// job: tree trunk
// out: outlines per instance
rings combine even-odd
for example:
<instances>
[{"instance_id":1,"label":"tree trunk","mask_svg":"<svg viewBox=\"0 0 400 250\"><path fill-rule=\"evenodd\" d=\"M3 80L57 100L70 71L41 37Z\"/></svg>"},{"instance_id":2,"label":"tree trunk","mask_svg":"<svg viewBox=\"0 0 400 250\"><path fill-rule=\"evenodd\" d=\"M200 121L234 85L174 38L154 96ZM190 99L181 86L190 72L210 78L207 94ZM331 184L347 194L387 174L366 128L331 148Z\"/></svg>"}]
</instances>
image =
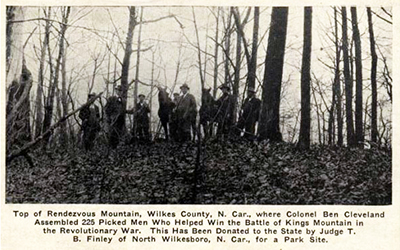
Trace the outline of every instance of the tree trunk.
<instances>
[{"instance_id":1,"label":"tree trunk","mask_svg":"<svg viewBox=\"0 0 400 250\"><path fill-rule=\"evenodd\" d=\"M237 118L237 107L239 91L240 73L241 55L242 51L241 44L242 37L239 28L237 28L236 31L236 54L235 69L234 74L233 93L234 102L233 113L234 114L233 118L233 122L236 122ZM238 21L240 22L240 16ZM232 10L233 12L233 6L232 8L231 6Z\"/></svg>"},{"instance_id":2,"label":"tree trunk","mask_svg":"<svg viewBox=\"0 0 400 250\"><path fill-rule=\"evenodd\" d=\"M66 47L63 53L61 69L61 89L60 98L62 109L62 115L59 117L65 116L68 114L69 104L68 106L67 86L66 65L67 60L66 55L67 55L66 51L67 47ZM68 141L68 134L67 130L68 121L65 121L60 124L60 128L61 132L60 143L62 145L67 145Z\"/></svg>"},{"instance_id":3,"label":"tree trunk","mask_svg":"<svg viewBox=\"0 0 400 250\"><path fill-rule=\"evenodd\" d=\"M152 58L151 75L151 80L150 97L149 103L150 113L149 118L150 132L151 134L152 128L152 116L153 100L154 82L154 76L155 64L155 60L154 56L155 52L153 50L152 54Z\"/></svg>"},{"instance_id":4,"label":"tree trunk","mask_svg":"<svg viewBox=\"0 0 400 250\"><path fill-rule=\"evenodd\" d=\"M198 60L199 74L200 78L201 88L202 90L204 87L204 81L202 67L201 52L199 36L198 31L196 19L195 14L194 7L192 7L193 22L194 24L196 37L197 45L197 52Z\"/></svg>"},{"instance_id":5,"label":"tree trunk","mask_svg":"<svg viewBox=\"0 0 400 250\"><path fill-rule=\"evenodd\" d=\"M372 92L371 109L371 141L375 143L377 142L378 133L377 124L377 81L376 77L377 71L377 55L375 47L375 39L372 19L371 8L367 6L368 23L369 35L371 55L372 59L371 60L371 88Z\"/></svg>"},{"instance_id":6,"label":"tree trunk","mask_svg":"<svg viewBox=\"0 0 400 250\"><path fill-rule=\"evenodd\" d=\"M138 92L139 74L140 57L141 41L142 24L143 16L143 11L144 7L141 7L140 21L138 39L136 65L135 77L134 86L134 105L135 107L138 102Z\"/></svg>"},{"instance_id":7,"label":"tree trunk","mask_svg":"<svg viewBox=\"0 0 400 250\"><path fill-rule=\"evenodd\" d=\"M316 97L315 90L316 92L315 88L311 88L314 101L315 109L316 109L317 119L316 118L317 122L318 139L318 143L321 144L322 144L321 126L320 118L321 114L320 116L319 106Z\"/></svg>"},{"instance_id":8,"label":"tree trunk","mask_svg":"<svg viewBox=\"0 0 400 250\"><path fill-rule=\"evenodd\" d=\"M60 68L63 55L64 55L64 47L65 35L68 25L67 25L71 7L63 7L63 14L61 27L59 41L59 49L58 56L54 73L54 78L51 85L49 89L48 97L46 102L44 119L43 124L43 131L47 131L50 127L53 115L54 105L54 101L56 89L58 84ZM50 138L50 133L44 140L47 145ZM51 57L50 53L48 57Z\"/></svg>"},{"instance_id":9,"label":"tree trunk","mask_svg":"<svg viewBox=\"0 0 400 250\"><path fill-rule=\"evenodd\" d=\"M130 8L129 6L129 22L127 35L125 49L124 57L123 59L121 73L121 95L123 107L122 109L126 111L128 91L129 85L128 81L129 71L130 61L130 57L132 53L132 48L133 32L135 27L137 23L135 13L135 7L131 6ZM123 115L124 125L123 124L124 129L122 130L125 130L125 118L126 114L124 111Z\"/></svg>"},{"instance_id":10,"label":"tree trunk","mask_svg":"<svg viewBox=\"0 0 400 250\"><path fill-rule=\"evenodd\" d=\"M24 23L14 23L14 20L23 20L23 11L24 7L6 6L6 84L7 87L11 86L12 82L15 80L19 81L22 69L23 61L23 44L22 39L24 34L25 34L23 29Z\"/></svg>"},{"instance_id":11,"label":"tree trunk","mask_svg":"<svg viewBox=\"0 0 400 250\"><path fill-rule=\"evenodd\" d=\"M218 43L219 27L219 23L220 7L217 7L216 26L215 42L214 57L214 76L213 95L214 99L216 98L218 86L218 46L219 46Z\"/></svg>"},{"instance_id":12,"label":"tree trunk","mask_svg":"<svg viewBox=\"0 0 400 250\"><path fill-rule=\"evenodd\" d=\"M207 57L209 53L208 52L208 46L209 28L209 21L207 20L206 34L205 38L204 55L204 60L203 77L203 88L205 88L205 84L207 81Z\"/></svg>"},{"instance_id":13,"label":"tree trunk","mask_svg":"<svg viewBox=\"0 0 400 250\"><path fill-rule=\"evenodd\" d=\"M334 82L335 88L335 92L337 103L336 107L337 115L338 132L337 133L338 140L337 141L337 145L342 146L343 144L343 128L342 107L342 96L341 92L340 75L340 54L341 50L339 45L338 32L338 28L337 11L336 7L334 7L335 23L335 45L336 57Z\"/></svg>"},{"instance_id":14,"label":"tree trunk","mask_svg":"<svg viewBox=\"0 0 400 250\"><path fill-rule=\"evenodd\" d=\"M6 29L6 72L8 73L10 68L11 60L11 52L13 37L13 22L12 22L15 18L15 11L16 7L12 6L7 6L6 9L6 22L7 20Z\"/></svg>"},{"instance_id":15,"label":"tree trunk","mask_svg":"<svg viewBox=\"0 0 400 250\"><path fill-rule=\"evenodd\" d=\"M260 140L268 139L272 141L282 141L282 135L279 128L280 113L279 115L280 103L281 87L285 49L286 35L287 31L288 7L273 7L272 12L268 45L265 63L265 70L263 83L262 104L260 116L259 133Z\"/></svg>"},{"instance_id":16,"label":"tree trunk","mask_svg":"<svg viewBox=\"0 0 400 250\"><path fill-rule=\"evenodd\" d=\"M335 73L334 79L332 85L332 96L331 105L329 110L328 127L328 144L330 145L334 145L335 143L335 115L336 99L337 95L336 90L336 75L337 71L336 64L336 60L334 63ZM338 49L337 51L338 46L337 41L337 24L336 13L336 9L334 6L334 16L335 28L334 32L335 40L335 57L337 61L338 56Z\"/></svg>"},{"instance_id":17,"label":"tree trunk","mask_svg":"<svg viewBox=\"0 0 400 250\"><path fill-rule=\"evenodd\" d=\"M357 11L356 7L351 7L351 15L353 35L353 40L355 44L355 65L356 87L355 113L355 127L356 143L361 147L363 147L364 138L363 125L363 97L362 93L363 89L362 68L362 63L361 42L359 28L358 29Z\"/></svg>"},{"instance_id":18,"label":"tree trunk","mask_svg":"<svg viewBox=\"0 0 400 250\"><path fill-rule=\"evenodd\" d=\"M347 140L348 146L351 147L355 145L354 130L353 122L352 97L353 92L352 90L353 86L351 77L350 72L349 53L348 48L347 25L347 14L346 7L342 7L342 43L343 53L344 73L345 83L346 105L346 118Z\"/></svg>"},{"instance_id":19,"label":"tree trunk","mask_svg":"<svg viewBox=\"0 0 400 250\"><path fill-rule=\"evenodd\" d=\"M50 21L47 19L51 19L51 7L48 7L47 11L45 10L46 25L45 28L44 38L41 49L41 55L39 66L38 78L38 82L36 96L36 105L35 109L36 109L35 132L35 137L40 135L42 133L43 111L43 97L44 75L44 65L46 56L46 52L48 45L49 47L50 25Z\"/></svg>"},{"instance_id":20,"label":"tree trunk","mask_svg":"<svg viewBox=\"0 0 400 250\"><path fill-rule=\"evenodd\" d=\"M247 86L249 88L255 88L256 74L257 64L257 60L258 40L259 20L259 7L255 7L254 10L254 19L253 34L253 38L251 55L251 59L249 64L248 65Z\"/></svg>"},{"instance_id":21,"label":"tree trunk","mask_svg":"<svg viewBox=\"0 0 400 250\"><path fill-rule=\"evenodd\" d=\"M230 11L228 12L227 21L227 25L226 27L224 40L225 42L225 59L224 63L225 67L225 76L224 83L230 85L231 85L230 79L231 81L231 79L229 67L230 47L231 26L231 18L232 12Z\"/></svg>"},{"instance_id":22,"label":"tree trunk","mask_svg":"<svg viewBox=\"0 0 400 250\"><path fill-rule=\"evenodd\" d=\"M312 32L312 7L304 7L304 31L303 42L304 40L303 49L302 61L301 78L301 117L300 130L299 141L298 146L302 149L309 149L310 145L310 126L311 122L310 109L310 86L311 78L310 74L311 58Z\"/></svg>"}]
</instances>

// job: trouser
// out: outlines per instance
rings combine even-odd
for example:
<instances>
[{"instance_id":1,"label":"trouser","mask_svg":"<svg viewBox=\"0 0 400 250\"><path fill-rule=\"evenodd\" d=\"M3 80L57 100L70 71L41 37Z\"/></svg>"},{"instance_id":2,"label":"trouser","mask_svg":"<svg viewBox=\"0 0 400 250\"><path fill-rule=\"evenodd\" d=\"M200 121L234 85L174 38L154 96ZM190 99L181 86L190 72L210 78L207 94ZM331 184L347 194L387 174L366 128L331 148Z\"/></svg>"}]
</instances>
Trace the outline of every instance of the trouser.
<instances>
[{"instance_id":1,"label":"trouser","mask_svg":"<svg viewBox=\"0 0 400 250\"><path fill-rule=\"evenodd\" d=\"M138 122L136 125L136 134L139 139L149 140L150 138L149 127L149 123L145 121L141 122Z\"/></svg>"},{"instance_id":2,"label":"trouser","mask_svg":"<svg viewBox=\"0 0 400 250\"><path fill-rule=\"evenodd\" d=\"M193 135L192 140L193 138L193 142L196 138L197 134L197 128L196 119L194 119L196 118L192 119L190 123L192 124L190 124L191 128L191 133L192 131L191 135Z\"/></svg>"},{"instance_id":3,"label":"trouser","mask_svg":"<svg viewBox=\"0 0 400 250\"><path fill-rule=\"evenodd\" d=\"M178 129L179 129L178 125L178 121L176 117L173 117L172 119L171 117L171 121L169 125L170 125L169 127L169 131L172 138L172 140L177 141L178 141L179 137L178 139Z\"/></svg>"},{"instance_id":4,"label":"trouser","mask_svg":"<svg viewBox=\"0 0 400 250\"><path fill-rule=\"evenodd\" d=\"M122 140L123 136L123 127L115 126L113 126L109 129L111 130L109 134L109 144L111 148L116 148L121 140Z\"/></svg>"},{"instance_id":5,"label":"trouser","mask_svg":"<svg viewBox=\"0 0 400 250\"><path fill-rule=\"evenodd\" d=\"M191 139L191 124L192 124L190 120L180 119L179 123L178 124L178 132L177 130L178 141L183 142L192 140Z\"/></svg>"},{"instance_id":6,"label":"trouser","mask_svg":"<svg viewBox=\"0 0 400 250\"><path fill-rule=\"evenodd\" d=\"M97 131L93 129L89 128L85 128L83 131L83 144L86 151L91 150L93 148L95 139L96 139Z\"/></svg>"},{"instance_id":7,"label":"trouser","mask_svg":"<svg viewBox=\"0 0 400 250\"><path fill-rule=\"evenodd\" d=\"M255 128L256 122L248 119L249 120L245 120L243 117L240 117L236 127L236 133L239 137L240 136L243 129L245 130L244 137L251 139L254 137L255 133Z\"/></svg>"},{"instance_id":8,"label":"trouser","mask_svg":"<svg viewBox=\"0 0 400 250\"><path fill-rule=\"evenodd\" d=\"M218 121L217 132L217 136L226 136L230 134L232 126L232 122L226 119L227 120L223 120L219 122Z\"/></svg>"}]
</instances>

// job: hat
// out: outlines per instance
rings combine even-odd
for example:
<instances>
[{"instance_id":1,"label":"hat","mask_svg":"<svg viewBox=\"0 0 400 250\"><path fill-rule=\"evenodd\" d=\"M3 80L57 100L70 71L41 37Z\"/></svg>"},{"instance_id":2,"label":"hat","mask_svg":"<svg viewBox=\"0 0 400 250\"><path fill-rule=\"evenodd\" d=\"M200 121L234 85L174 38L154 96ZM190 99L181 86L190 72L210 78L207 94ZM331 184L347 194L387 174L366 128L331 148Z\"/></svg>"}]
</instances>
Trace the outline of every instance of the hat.
<instances>
[{"instance_id":1,"label":"hat","mask_svg":"<svg viewBox=\"0 0 400 250\"><path fill-rule=\"evenodd\" d=\"M143 94L139 94L138 97L139 97L143 96L145 99L145 95Z\"/></svg>"},{"instance_id":2,"label":"hat","mask_svg":"<svg viewBox=\"0 0 400 250\"><path fill-rule=\"evenodd\" d=\"M229 92L230 88L227 84L221 84L223 85L219 86L220 89L224 89L224 88L228 90Z\"/></svg>"},{"instance_id":3,"label":"hat","mask_svg":"<svg viewBox=\"0 0 400 250\"><path fill-rule=\"evenodd\" d=\"M254 87L249 87L248 90L248 92L251 92L256 93L256 91Z\"/></svg>"},{"instance_id":4,"label":"hat","mask_svg":"<svg viewBox=\"0 0 400 250\"><path fill-rule=\"evenodd\" d=\"M96 93L94 92L90 93L89 92L88 97L90 97L96 96Z\"/></svg>"},{"instance_id":5,"label":"hat","mask_svg":"<svg viewBox=\"0 0 400 250\"><path fill-rule=\"evenodd\" d=\"M185 82L183 85L182 84L180 88L182 89L183 88L191 89L189 87Z\"/></svg>"},{"instance_id":6,"label":"hat","mask_svg":"<svg viewBox=\"0 0 400 250\"><path fill-rule=\"evenodd\" d=\"M180 94L176 92L172 94L175 96L177 95L178 97Z\"/></svg>"}]
</instances>

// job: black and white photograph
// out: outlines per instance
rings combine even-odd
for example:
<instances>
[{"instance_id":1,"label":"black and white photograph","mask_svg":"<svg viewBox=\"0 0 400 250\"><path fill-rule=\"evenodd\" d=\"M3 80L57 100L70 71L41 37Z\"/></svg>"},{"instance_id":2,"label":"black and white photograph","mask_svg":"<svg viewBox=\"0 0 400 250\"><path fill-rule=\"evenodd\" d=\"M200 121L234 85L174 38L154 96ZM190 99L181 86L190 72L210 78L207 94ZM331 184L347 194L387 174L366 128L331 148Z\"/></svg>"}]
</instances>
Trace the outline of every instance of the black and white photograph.
<instances>
[{"instance_id":1,"label":"black and white photograph","mask_svg":"<svg viewBox=\"0 0 400 250\"><path fill-rule=\"evenodd\" d=\"M393 6L210 6L27 6L7 5L5 9L5 82L2 87L5 92L5 204L174 204L291 205L392 205L392 122Z\"/></svg>"}]
</instances>

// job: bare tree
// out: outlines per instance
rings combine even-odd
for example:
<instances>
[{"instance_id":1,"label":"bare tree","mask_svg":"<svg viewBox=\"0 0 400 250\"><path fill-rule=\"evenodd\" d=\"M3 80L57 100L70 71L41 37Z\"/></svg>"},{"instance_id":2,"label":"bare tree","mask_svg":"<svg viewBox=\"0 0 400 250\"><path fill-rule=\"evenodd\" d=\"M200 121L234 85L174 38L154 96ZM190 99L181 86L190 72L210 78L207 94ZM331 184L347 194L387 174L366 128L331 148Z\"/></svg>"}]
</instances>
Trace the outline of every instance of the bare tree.
<instances>
[{"instance_id":1,"label":"bare tree","mask_svg":"<svg viewBox=\"0 0 400 250\"><path fill-rule=\"evenodd\" d=\"M362 91L363 93L362 65L361 42L359 28L358 29L357 11L356 7L351 7L351 16L353 35L353 39L355 47L355 67L356 89L355 112L355 137L357 145L363 146L364 139L363 122L363 96Z\"/></svg>"},{"instance_id":2,"label":"bare tree","mask_svg":"<svg viewBox=\"0 0 400 250\"><path fill-rule=\"evenodd\" d=\"M213 97L216 98L218 85L218 51L219 53L218 46L219 48L218 40L219 30L219 26L220 8L222 7L217 7L216 22L215 40L214 57L214 66L213 85Z\"/></svg>"},{"instance_id":3,"label":"bare tree","mask_svg":"<svg viewBox=\"0 0 400 250\"><path fill-rule=\"evenodd\" d=\"M310 145L310 127L311 123L310 108L310 88L311 76L310 72L311 64L311 55L312 33L312 7L304 7L304 20L303 51L302 58L301 81L301 113L300 132L298 146L303 149L309 149Z\"/></svg>"},{"instance_id":4,"label":"bare tree","mask_svg":"<svg viewBox=\"0 0 400 250\"><path fill-rule=\"evenodd\" d=\"M231 84L230 67L229 68L230 63L229 59L230 59L231 36L231 21L232 11L228 11L228 12L225 23L226 23L225 27L224 40L224 47L225 45L224 52L225 57L224 64L225 74L224 83L229 85Z\"/></svg>"},{"instance_id":5,"label":"bare tree","mask_svg":"<svg viewBox=\"0 0 400 250\"><path fill-rule=\"evenodd\" d=\"M343 70L345 81L346 105L346 121L347 137L347 141L349 146L354 146L355 144L354 132L353 117L352 100L353 92L352 90L353 86L350 72L349 51L348 47L347 24L347 12L346 7L342 7L342 40L343 56L344 72Z\"/></svg>"},{"instance_id":6,"label":"bare tree","mask_svg":"<svg viewBox=\"0 0 400 250\"><path fill-rule=\"evenodd\" d=\"M60 104L60 110L62 107L62 111L59 116L60 118L68 113L69 105L67 93L67 78L66 69L67 55L66 51L68 47L67 45L63 53L61 65L61 91L59 91ZM67 121L60 123L60 144L63 145L67 145L68 141L67 125Z\"/></svg>"},{"instance_id":7,"label":"bare tree","mask_svg":"<svg viewBox=\"0 0 400 250\"><path fill-rule=\"evenodd\" d=\"M340 146L344 145L343 144L343 129L342 108L342 97L340 79L340 54L341 50L339 45L338 32L338 28L337 11L336 7L334 7L334 11L335 33L335 50L336 54L335 61L335 65L334 86L334 91L333 95L336 96L336 105L337 123L338 127L337 138L338 136L337 144Z\"/></svg>"},{"instance_id":8,"label":"bare tree","mask_svg":"<svg viewBox=\"0 0 400 250\"><path fill-rule=\"evenodd\" d=\"M377 142L378 133L377 118L377 95L378 97L377 88L377 81L376 77L377 73L377 55L375 47L375 39L372 19L371 8L367 6L368 25L370 45L371 57L371 89L372 93L371 108L371 141L375 143Z\"/></svg>"},{"instance_id":9,"label":"bare tree","mask_svg":"<svg viewBox=\"0 0 400 250\"><path fill-rule=\"evenodd\" d=\"M43 42L41 46L40 59L39 65L38 80L36 95L35 110L36 108L35 131L35 137L40 135L42 131L43 113L43 97L44 75L44 65L46 57L46 51L49 44L50 30L51 24L49 20L51 17L51 7L46 8L48 9L44 8L43 10L46 20L45 28L44 33L44 38Z\"/></svg>"},{"instance_id":10,"label":"bare tree","mask_svg":"<svg viewBox=\"0 0 400 250\"><path fill-rule=\"evenodd\" d=\"M237 115L236 109L237 110L238 97L239 93L240 72L241 58L242 50L241 46L241 42L243 38L240 30L242 23L241 24L239 13L235 13L235 19L239 28L236 29L236 57L234 73L234 77L233 88L232 87L233 93L234 102L233 113L233 120L235 123L237 119L236 115ZM233 7L231 7L231 11L234 11Z\"/></svg>"},{"instance_id":11,"label":"bare tree","mask_svg":"<svg viewBox=\"0 0 400 250\"><path fill-rule=\"evenodd\" d=\"M121 77L121 95L123 107L123 110L126 110L127 103L127 99L129 84L128 80L129 74L130 59L132 52L132 45L133 35L134 29L137 24L137 22L135 14L135 7L131 6L130 8L129 6L129 21L127 35L125 45L125 49L124 56L122 64ZM123 114L124 119L123 119L125 122L125 111ZM125 128L125 123L123 127Z\"/></svg>"},{"instance_id":12,"label":"bare tree","mask_svg":"<svg viewBox=\"0 0 400 250\"><path fill-rule=\"evenodd\" d=\"M139 74L140 57L141 43L142 24L143 20L143 13L144 7L141 7L140 18L139 30L138 37L137 53L136 64L136 68L134 86L134 104L136 105L138 101L137 99L138 97L138 92Z\"/></svg>"},{"instance_id":13,"label":"bare tree","mask_svg":"<svg viewBox=\"0 0 400 250\"><path fill-rule=\"evenodd\" d=\"M203 90L204 86L204 79L202 67L201 52L200 42L199 37L197 23L195 14L194 7L192 7L193 22L195 29L196 38L197 46L197 50L198 64L199 72L201 87Z\"/></svg>"},{"instance_id":14,"label":"bare tree","mask_svg":"<svg viewBox=\"0 0 400 250\"><path fill-rule=\"evenodd\" d=\"M248 88L255 88L256 74L257 64L257 60L258 40L259 20L260 10L259 12L259 7L255 7L254 10L254 19L253 34L253 38L251 55L251 59L249 64L248 65L248 73L247 80Z\"/></svg>"},{"instance_id":15,"label":"bare tree","mask_svg":"<svg viewBox=\"0 0 400 250\"><path fill-rule=\"evenodd\" d=\"M60 68L62 63L62 58L64 54L64 50L65 34L68 27L68 19L70 12L71 7L62 7L62 22L60 25L61 27L59 35L59 47L58 56L55 67L54 72L54 77L49 89L49 93L47 97L45 108L45 112L43 124L43 131L47 131L50 128L53 116L54 102L55 95L56 89L58 85ZM44 140L46 144L49 140L50 134ZM49 58L51 55L49 52Z\"/></svg>"},{"instance_id":16,"label":"bare tree","mask_svg":"<svg viewBox=\"0 0 400 250\"><path fill-rule=\"evenodd\" d=\"M263 83L262 104L260 116L259 131L258 131L260 139L268 139L272 141L282 141L282 135L279 128L279 123L280 117L279 113L281 88L286 38L288 14L288 7L274 7L272 10L270 29L267 51L265 62L265 70Z\"/></svg>"},{"instance_id":17,"label":"bare tree","mask_svg":"<svg viewBox=\"0 0 400 250\"><path fill-rule=\"evenodd\" d=\"M7 6L6 9L6 21L7 19L6 28L6 71L8 75L8 73L10 68L11 60L12 43L13 35L13 21L15 18L15 11L17 7L11 6Z\"/></svg>"}]
</instances>

